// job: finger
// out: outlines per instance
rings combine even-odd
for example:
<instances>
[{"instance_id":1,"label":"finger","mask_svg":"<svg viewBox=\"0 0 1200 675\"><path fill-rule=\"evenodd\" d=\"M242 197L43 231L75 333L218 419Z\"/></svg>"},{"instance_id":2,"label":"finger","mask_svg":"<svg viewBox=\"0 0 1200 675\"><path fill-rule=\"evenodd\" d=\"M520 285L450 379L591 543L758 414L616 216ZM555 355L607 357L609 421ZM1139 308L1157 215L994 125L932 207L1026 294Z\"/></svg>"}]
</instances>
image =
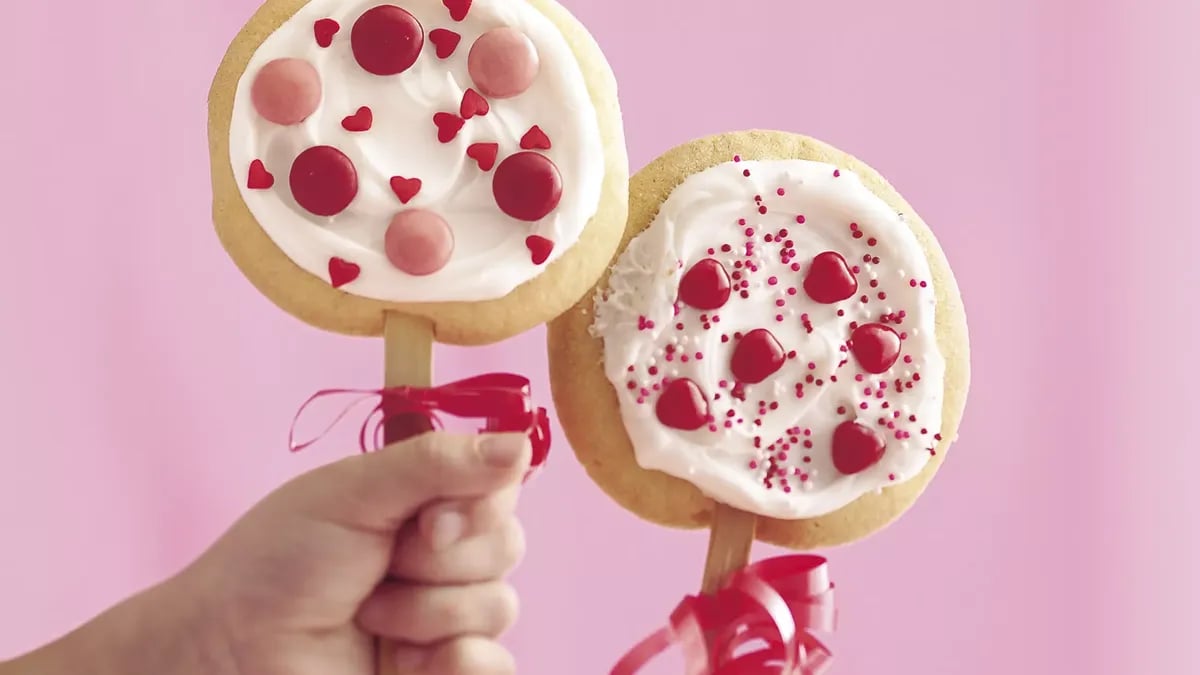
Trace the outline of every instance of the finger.
<instances>
[{"instance_id":1,"label":"finger","mask_svg":"<svg viewBox=\"0 0 1200 675\"><path fill-rule=\"evenodd\" d=\"M516 675L516 666L513 657L505 648L493 640L476 636L469 636L454 639L429 647L402 645L395 647L395 662L402 673L416 675Z\"/></svg>"},{"instance_id":2,"label":"finger","mask_svg":"<svg viewBox=\"0 0 1200 675\"><path fill-rule=\"evenodd\" d=\"M427 545L436 550L444 549L461 539L485 532L498 526L510 518L515 512L520 486L514 485L487 496L469 501L445 501L425 507L417 517L417 531Z\"/></svg>"},{"instance_id":3,"label":"finger","mask_svg":"<svg viewBox=\"0 0 1200 675\"><path fill-rule=\"evenodd\" d=\"M385 581L359 608L358 623L368 633L387 639L418 645L427 645L464 635L499 636L514 623L518 612L517 597L510 585L500 582L453 586L412 585Z\"/></svg>"},{"instance_id":4,"label":"finger","mask_svg":"<svg viewBox=\"0 0 1200 675\"><path fill-rule=\"evenodd\" d=\"M499 579L511 572L519 563L525 554L525 539L523 530L517 518L511 517L504 522L480 534L460 540L445 548L434 549L421 537L413 535L402 537L398 543L392 560L390 572L394 577L413 583L442 584L456 584L477 583Z\"/></svg>"},{"instance_id":5,"label":"finger","mask_svg":"<svg viewBox=\"0 0 1200 675\"><path fill-rule=\"evenodd\" d=\"M307 474L288 487L308 502L308 508L344 526L376 530L396 529L422 506L436 500L478 497L519 483L528 467L531 451L528 439L524 434L468 435L430 432L372 453L351 457Z\"/></svg>"}]
</instances>

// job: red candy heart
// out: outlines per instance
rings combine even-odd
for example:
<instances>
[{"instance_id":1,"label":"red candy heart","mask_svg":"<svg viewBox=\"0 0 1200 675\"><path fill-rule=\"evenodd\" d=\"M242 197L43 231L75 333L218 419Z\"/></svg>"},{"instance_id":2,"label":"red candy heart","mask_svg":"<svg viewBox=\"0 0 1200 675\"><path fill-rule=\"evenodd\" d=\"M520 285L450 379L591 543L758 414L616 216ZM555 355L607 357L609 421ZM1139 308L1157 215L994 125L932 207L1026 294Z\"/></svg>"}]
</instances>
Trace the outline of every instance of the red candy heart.
<instances>
[{"instance_id":1,"label":"red candy heart","mask_svg":"<svg viewBox=\"0 0 1200 675\"><path fill-rule=\"evenodd\" d=\"M479 168L483 171L490 171L494 166L498 155L499 145L496 143L474 143L468 147L466 153L467 157L476 161Z\"/></svg>"},{"instance_id":2,"label":"red candy heart","mask_svg":"<svg viewBox=\"0 0 1200 675\"><path fill-rule=\"evenodd\" d=\"M479 93L472 89L468 88L465 92L460 107L460 116L465 119L470 119L473 117L486 115L489 111L490 107L487 101Z\"/></svg>"},{"instance_id":3,"label":"red candy heart","mask_svg":"<svg viewBox=\"0 0 1200 675\"><path fill-rule=\"evenodd\" d=\"M831 304L850 298L858 288L857 280L842 255L833 251L826 251L815 256L804 279L803 286L810 298L819 303Z\"/></svg>"},{"instance_id":4,"label":"red candy heart","mask_svg":"<svg viewBox=\"0 0 1200 675\"><path fill-rule=\"evenodd\" d=\"M855 329L851 336L851 350L861 367L868 373L879 374L886 372L895 364L901 352L901 338L891 327L881 324L875 323L862 325Z\"/></svg>"},{"instance_id":5,"label":"red candy heart","mask_svg":"<svg viewBox=\"0 0 1200 675\"><path fill-rule=\"evenodd\" d=\"M247 183L248 188L254 190L263 190L270 189L274 184L274 175L267 171L262 161L255 159L250 165Z\"/></svg>"},{"instance_id":6,"label":"red candy heart","mask_svg":"<svg viewBox=\"0 0 1200 675\"><path fill-rule=\"evenodd\" d=\"M343 128L351 132L364 132L370 129L373 123L373 113L369 107L363 106L358 109L354 115L346 117L342 121Z\"/></svg>"},{"instance_id":7,"label":"red candy heart","mask_svg":"<svg viewBox=\"0 0 1200 675\"><path fill-rule=\"evenodd\" d=\"M520 148L527 150L547 150L551 149L551 142L549 138L539 126L535 125L529 129L520 141Z\"/></svg>"},{"instance_id":8,"label":"red candy heart","mask_svg":"<svg viewBox=\"0 0 1200 675\"><path fill-rule=\"evenodd\" d=\"M742 337L735 348L731 362L731 372L740 383L753 384L760 383L779 370L785 362L786 354L782 346L772 333L765 329L755 329Z\"/></svg>"},{"instance_id":9,"label":"red candy heart","mask_svg":"<svg viewBox=\"0 0 1200 675\"><path fill-rule=\"evenodd\" d=\"M414 197L418 194L422 186L422 180L415 178L406 178L398 176L390 178L390 187L402 203L407 204Z\"/></svg>"},{"instance_id":10,"label":"red candy heart","mask_svg":"<svg viewBox=\"0 0 1200 675\"><path fill-rule=\"evenodd\" d=\"M679 290L679 300L694 308L705 310L715 310L725 305L731 294L731 280L727 271L719 261L712 259L704 259L695 264L681 279Z\"/></svg>"},{"instance_id":11,"label":"red candy heart","mask_svg":"<svg viewBox=\"0 0 1200 675\"><path fill-rule=\"evenodd\" d=\"M525 243L531 254L531 259L534 265L541 265L548 259L554 247L554 242L540 236L532 235L527 238Z\"/></svg>"},{"instance_id":12,"label":"red candy heart","mask_svg":"<svg viewBox=\"0 0 1200 675\"><path fill-rule=\"evenodd\" d=\"M698 430L708 422L708 402L703 392L697 384L690 379L683 378L670 381L657 400L655 410L658 420L666 427L687 431Z\"/></svg>"},{"instance_id":13,"label":"red candy heart","mask_svg":"<svg viewBox=\"0 0 1200 675\"><path fill-rule=\"evenodd\" d=\"M340 30L340 24L332 19L326 18L318 20L314 24L314 34L317 44L323 48L328 48L332 43L334 37Z\"/></svg>"},{"instance_id":14,"label":"red candy heart","mask_svg":"<svg viewBox=\"0 0 1200 675\"><path fill-rule=\"evenodd\" d=\"M455 138L464 125L464 120L460 117L451 113L439 112L434 115L433 120L438 130L438 140L442 143L449 143Z\"/></svg>"},{"instance_id":15,"label":"red candy heart","mask_svg":"<svg viewBox=\"0 0 1200 675\"><path fill-rule=\"evenodd\" d=\"M359 276L361 272L360 266L356 264L337 257L329 259L328 268L331 283L334 288L339 288L356 280Z\"/></svg>"},{"instance_id":16,"label":"red candy heart","mask_svg":"<svg viewBox=\"0 0 1200 675\"><path fill-rule=\"evenodd\" d=\"M835 468L844 475L853 475L865 470L878 462L883 456L886 446L884 438L872 429L852 421L847 421L840 424L834 431L832 442L832 457Z\"/></svg>"},{"instance_id":17,"label":"red candy heart","mask_svg":"<svg viewBox=\"0 0 1200 675\"><path fill-rule=\"evenodd\" d=\"M460 22L465 19L472 5L472 0L443 0L443 5L449 10L450 16L455 22Z\"/></svg>"},{"instance_id":18,"label":"red candy heart","mask_svg":"<svg viewBox=\"0 0 1200 675\"><path fill-rule=\"evenodd\" d=\"M461 41L461 35L453 31L439 28L431 30L428 36L430 41L435 47L436 56L440 59L445 59L452 55Z\"/></svg>"}]
</instances>

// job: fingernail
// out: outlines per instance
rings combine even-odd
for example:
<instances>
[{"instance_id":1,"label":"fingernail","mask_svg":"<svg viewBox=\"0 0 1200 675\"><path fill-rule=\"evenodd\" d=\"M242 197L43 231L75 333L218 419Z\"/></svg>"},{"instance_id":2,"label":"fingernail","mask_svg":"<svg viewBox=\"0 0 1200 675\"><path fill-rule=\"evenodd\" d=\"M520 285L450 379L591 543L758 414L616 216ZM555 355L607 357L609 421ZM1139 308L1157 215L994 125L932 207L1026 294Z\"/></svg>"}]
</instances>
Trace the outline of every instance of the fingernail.
<instances>
[{"instance_id":1,"label":"fingernail","mask_svg":"<svg viewBox=\"0 0 1200 675\"><path fill-rule=\"evenodd\" d=\"M482 439L480 449L484 461L490 465L497 468L509 467L523 455L529 443L528 438L522 435L510 434L489 436Z\"/></svg>"},{"instance_id":2,"label":"fingernail","mask_svg":"<svg viewBox=\"0 0 1200 675\"><path fill-rule=\"evenodd\" d=\"M444 550L459 540L464 534L466 527L466 519L462 513L452 510L446 510L436 515L430 527L429 534L430 544L434 550Z\"/></svg>"}]
</instances>

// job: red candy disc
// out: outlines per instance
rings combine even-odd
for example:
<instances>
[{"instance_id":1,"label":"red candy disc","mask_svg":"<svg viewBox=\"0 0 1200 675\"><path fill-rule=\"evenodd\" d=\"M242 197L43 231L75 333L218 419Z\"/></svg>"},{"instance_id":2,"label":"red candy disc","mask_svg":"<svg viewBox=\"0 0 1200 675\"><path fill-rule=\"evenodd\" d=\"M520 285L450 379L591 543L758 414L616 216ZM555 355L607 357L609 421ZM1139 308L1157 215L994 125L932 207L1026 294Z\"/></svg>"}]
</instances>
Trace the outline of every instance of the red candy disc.
<instances>
[{"instance_id":1,"label":"red candy disc","mask_svg":"<svg viewBox=\"0 0 1200 675\"><path fill-rule=\"evenodd\" d=\"M382 76L399 74L410 68L416 61L424 43L424 31L418 20L406 10L393 5L380 5L363 13L355 23L351 32L351 45L354 56L359 65L369 73Z\"/></svg>"},{"instance_id":2,"label":"red candy disc","mask_svg":"<svg viewBox=\"0 0 1200 675\"><path fill-rule=\"evenodd\" d=\"M309 212L319 216L333 216L344 210L353 200L357 193L358 184L356 170L351 160L338 149L328 146L315 146L304 151L293 162L289 180L293 197L299 205Z\"/></svg>"},{"instance_id":3,"label":"red candy disc","mask_svg":"<svg viewBox=\"0 0 1200 675\"><path fill-rule=\"evenodd\" d=\"M885 442L882 436L869 427L850 421L845 421L834 430L832 445L832 457L835 468L844 475L856 474L872 466L882 458L885 450Z\"/></svg>"},{"instance_id":4,"label":"red candy disc","mask_svg":"<svg viewBox=\"0 0 1200 675\"><path fill-rule=\"evenodd\" d=\"M556 165L545 156L531 152L521 152L508 157L496 168L493 180L493 195L501 211L515 219L532 222L542 219L556 208L562 196L562 177Z\"/></svg>"}]
</instances>

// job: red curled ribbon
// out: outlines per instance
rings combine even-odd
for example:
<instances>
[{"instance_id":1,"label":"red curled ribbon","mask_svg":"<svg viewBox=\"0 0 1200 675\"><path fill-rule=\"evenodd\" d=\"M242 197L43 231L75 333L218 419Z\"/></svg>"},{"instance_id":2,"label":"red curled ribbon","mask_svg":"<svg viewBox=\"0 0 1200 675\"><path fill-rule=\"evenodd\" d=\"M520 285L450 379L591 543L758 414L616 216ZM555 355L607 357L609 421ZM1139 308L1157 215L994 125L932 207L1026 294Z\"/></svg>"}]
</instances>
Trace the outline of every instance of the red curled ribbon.
<instances>
[{"instance_id":1,"label":"red curled ribbon","mask_svg":"<svg viewBox=\"0 0 1200 675\"><path fill-rule=\"evenodd\" d=\"M550 447L549 421L545 408L533 408L529 379L512 373L491 373L468 378L444 385L427 388L401 386L379 389L326 389L313 394L297 411L289 432L289 447L292 452L299 452L317 443L357 406L367 400L378 400L363 422L359 434L360 449L365 453L383 447L383 430L388 421L401 416L421 415L436 429L443 428L437 413L443 413L462 418L485 419L485 424L480 433L527 432L532 446L531 471L545 463ZM317 401L334 397L353 397L321 433L306 442L296 442L296 428L306 410ZM368 436L372 442L368 447Z\"/></svg>"},{"instance_id":2,"label":"red curled ribbon","mask_svg":"<svg viewBox=\"0 0 1200 675\"><path fill-rule=\"evenodd\" d=\"M822 675L832 662L831 652L810 631L832 632L835 626L833 588L824 558L810 555L790 555L765 560L748 566L733 575L720 591L712 595L687 596L674 610L667 626L652 634L628 652L611 671L610 675L635 675L655 658L676 643L683 649L687 675Z\"/></svg>"}]
</instances>

